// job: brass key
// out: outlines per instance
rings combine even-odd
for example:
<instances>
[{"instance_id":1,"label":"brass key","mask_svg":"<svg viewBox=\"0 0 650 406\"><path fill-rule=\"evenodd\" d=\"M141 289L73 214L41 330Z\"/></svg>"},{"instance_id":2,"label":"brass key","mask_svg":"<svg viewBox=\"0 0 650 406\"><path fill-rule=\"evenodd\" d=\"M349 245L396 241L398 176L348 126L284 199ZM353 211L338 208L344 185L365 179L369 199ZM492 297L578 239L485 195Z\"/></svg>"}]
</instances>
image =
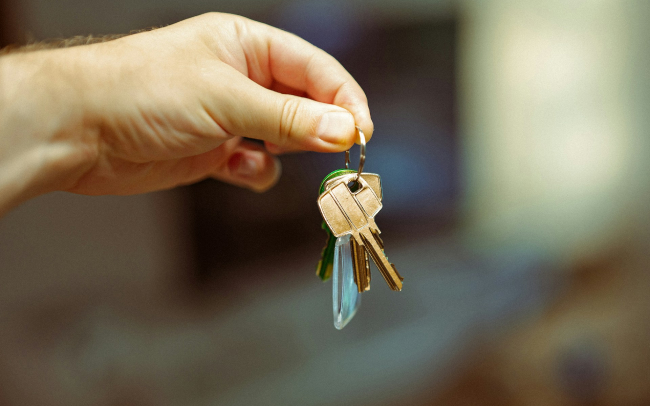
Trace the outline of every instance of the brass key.
<instances>
[{"instance_id":1,"label":"brass key","mask_svg":"<svg viewBox=\"0 0 650 406\"><path fill-rule=\"evenodd\" d=\"M383 250L383 243L379 237L380 231L376 225L374 218L382 207L381 200L365 180L361 176L357 176L355 180L359 185L358 191L352 192L345 179L336 180L319 198L318 202L322 215L334 236L339 237L350 233L359 246L363 246L375 263L389 286L393 290L401 290L403 278L399 274L394 265L389 262ZM362 285L364 280L360 275Z\"/></svg>"},{"instance_id":2,"label":"brass key","mask_svg":"<svg viewBox=\"0 0 650 406\"><path fill-rule=\"evenodd\" d=\"M371 274L369 264L370 259L367 250L354 239L350 241L353 260L354 278L359 292L361 293L370 289ZM362 173L361 176L368 184L372 189L380 200L382 199L382 193L381 180L379 175L371 173ZM358 173L354 172L337 176L324 182L323 191L330 189L332 185L339 182L354 183Z\"/></svg>"},{"instance_id":3,"label":"brass key","mask_svg":"<svg viewBox=\"0 0 650 406\"><path fill-rule=\"evenodd\" d=\"M363 246L358 245L354 239L350 240L355 283L360 293L369 290L370 277L369 262L370 260L367 252ZM333 268L334 250L336 239L324 222L323 227L328 233L328 240L321 254L321 259L317 266L317 275L323 280L329 279ZM340 169L333 172L326 176L321 185L320 192L321 194L339 180L347 182L353 182L358 175L356 171ZM381 180L379 175L370 173L361 173L361 177L368 183L380 200L382 197Z\"/></svg>"},{"instance_id":4,"label":"brass key","mask_svg":"<svg viewBox=\"0 0 650 406\"><path fill-rule=\"evenodd\" d=\"M361 293L370 289L370 285L371 277L369 263L369 256L367 251L363 246L358 244L356 240L353 237L350 241L354 273L354 279L358 289L358 292Z\"/></svg>"}]
</instances>

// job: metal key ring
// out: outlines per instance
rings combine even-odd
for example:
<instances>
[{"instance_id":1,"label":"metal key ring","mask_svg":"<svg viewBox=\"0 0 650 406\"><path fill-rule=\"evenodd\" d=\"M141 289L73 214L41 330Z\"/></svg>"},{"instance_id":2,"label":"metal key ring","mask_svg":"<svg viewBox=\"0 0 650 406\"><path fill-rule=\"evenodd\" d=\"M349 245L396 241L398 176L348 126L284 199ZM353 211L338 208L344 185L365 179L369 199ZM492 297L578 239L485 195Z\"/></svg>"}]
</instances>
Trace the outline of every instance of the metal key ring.
<instances>
[{"instance_id":1,"label":"metal key ring","mask_svg":"<svg viewBox=\"0 0 650 406\"><path fill-rule=\"evenodd\" d=\"M356 129L359 135L360 143L360 159L357 176L356 175L355 181L359 181L358 180L362 173L365 162L366 154L366 141L365 136L363 132L359 126L356 126ZM350 149L345 152L345 165L346 169L349 169L350 161Z\"/></svg>"}]
</instances>

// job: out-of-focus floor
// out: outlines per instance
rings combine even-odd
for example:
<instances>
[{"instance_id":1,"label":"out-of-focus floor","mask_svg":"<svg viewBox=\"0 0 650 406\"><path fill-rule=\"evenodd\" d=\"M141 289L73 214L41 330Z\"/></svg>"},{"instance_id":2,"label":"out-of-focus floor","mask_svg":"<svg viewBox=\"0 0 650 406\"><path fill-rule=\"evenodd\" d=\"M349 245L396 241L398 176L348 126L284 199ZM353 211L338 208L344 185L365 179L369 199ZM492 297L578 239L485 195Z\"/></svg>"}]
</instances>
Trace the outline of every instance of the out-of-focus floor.
<instances>
[{"instance_id":1,"label":"out-of-focus floor","mask_svg":"<svg viewBox=\"0 0 650 406\"><path fill-rule=\"evenodd\" d=\"M61 194L42 197L13 212L0 223L0 262L9 266L0 275L4 305L0 309L2 395L8 404L70 404L243 405L425 404L453 374L465 350L496 335L505 326L524 315L534 315L563 284L533 253L485 257L470 254L453 237L396 241L385 235L390 257L406 279L402 293L391 292L375 270L371 291L363 295L362 307L352 322L340 332L332 324L331 283L321 283L313 273L319 252L298 252L223 271L231 274L225 285L208 287L198 294L175 277L171 265L152 260L157 252L173 258L173 244L167 243L174 226L163 221L174 208L175 194L161 193L119 201L114 198L93 199ZM57 235L49 222L32 217L47 207L64 217L66 236ZM92 270L78 264L49 262L47 257L74 260L74 250L85 250L85 258L97 257ZM264 279L249 280L247 272L264 267ZM114 207L101 218L92 217L93 211L110 206ZM125 216L134 216L127 226L110 220ZM33 258L21 256L27 246L31 247ZM29 236L21 232L29 224Z\"/></svg>"}]
</instances>

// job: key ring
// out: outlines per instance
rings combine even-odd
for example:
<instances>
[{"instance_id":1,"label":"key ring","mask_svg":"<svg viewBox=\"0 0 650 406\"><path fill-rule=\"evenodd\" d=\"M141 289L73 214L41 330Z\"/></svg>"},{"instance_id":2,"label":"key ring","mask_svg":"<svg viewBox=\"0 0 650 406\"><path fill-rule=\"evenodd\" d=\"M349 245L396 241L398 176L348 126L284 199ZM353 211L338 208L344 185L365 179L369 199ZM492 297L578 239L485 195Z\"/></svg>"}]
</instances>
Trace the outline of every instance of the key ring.
<instances>
[{"instance_id":1,"label":"key ring","mask_svg":"<svg viewBox=\"0 0 650 406\"><path fill-rule=\"evenodd\" d=\"M358 171L355 181L358 181L362 173L365 162L366 154L366 143L365 136L363 132L359 126L356 126L356 129L359 135L360 143L360 159ZM345 152L345 165L346 169L349 169L350 163L350 149Z\"/></svg>"}]
</instances>

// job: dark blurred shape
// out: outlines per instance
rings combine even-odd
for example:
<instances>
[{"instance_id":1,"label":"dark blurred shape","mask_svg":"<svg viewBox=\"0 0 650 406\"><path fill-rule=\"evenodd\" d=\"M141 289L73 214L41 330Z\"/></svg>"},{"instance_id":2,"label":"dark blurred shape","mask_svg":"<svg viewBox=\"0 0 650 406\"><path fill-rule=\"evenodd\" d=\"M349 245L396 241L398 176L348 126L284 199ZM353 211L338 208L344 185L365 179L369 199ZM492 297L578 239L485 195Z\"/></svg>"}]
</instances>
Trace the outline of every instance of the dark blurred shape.
<instances>
[{"instance_id":1,"label":"dark blurred shape","mask_svg":"<svg viewBox=\"0 0 650 406\"><path fill-rule=\"evenodd\" d=\"M1 48L18 41L18 25L20 20L18 11L17 2L13 0L0 0L0 48Z\"/></svg>"},{"instance_id":2,"label":"dark blurred shape","mask_svg":"<svg viewBox=\"0 0 650 406\"><path fill-rule=\"evenodd\" d=\"M558 361L558 379L560 387L563 388L567 396L572 399L581 404L590 405L595 404L602 396L606 386L606 373L607 371L603 352L596 347L587 343L577 343L560 354Z\"/></svg>"},{"instance_id":3,"label":"dark blurred shape","mask_svg":"<svg viewBox=\"0 0 650 406\"><path fill-rule=\"evenodd\" d=\"M305 0L283 3L272 14L268 23L291 32L331 54L338 57L355 50L359 51L358 44L364 31L364 23L363 16L356 12L348 2L338 1L330 1Z\"/></svg>"}]
</instances>

